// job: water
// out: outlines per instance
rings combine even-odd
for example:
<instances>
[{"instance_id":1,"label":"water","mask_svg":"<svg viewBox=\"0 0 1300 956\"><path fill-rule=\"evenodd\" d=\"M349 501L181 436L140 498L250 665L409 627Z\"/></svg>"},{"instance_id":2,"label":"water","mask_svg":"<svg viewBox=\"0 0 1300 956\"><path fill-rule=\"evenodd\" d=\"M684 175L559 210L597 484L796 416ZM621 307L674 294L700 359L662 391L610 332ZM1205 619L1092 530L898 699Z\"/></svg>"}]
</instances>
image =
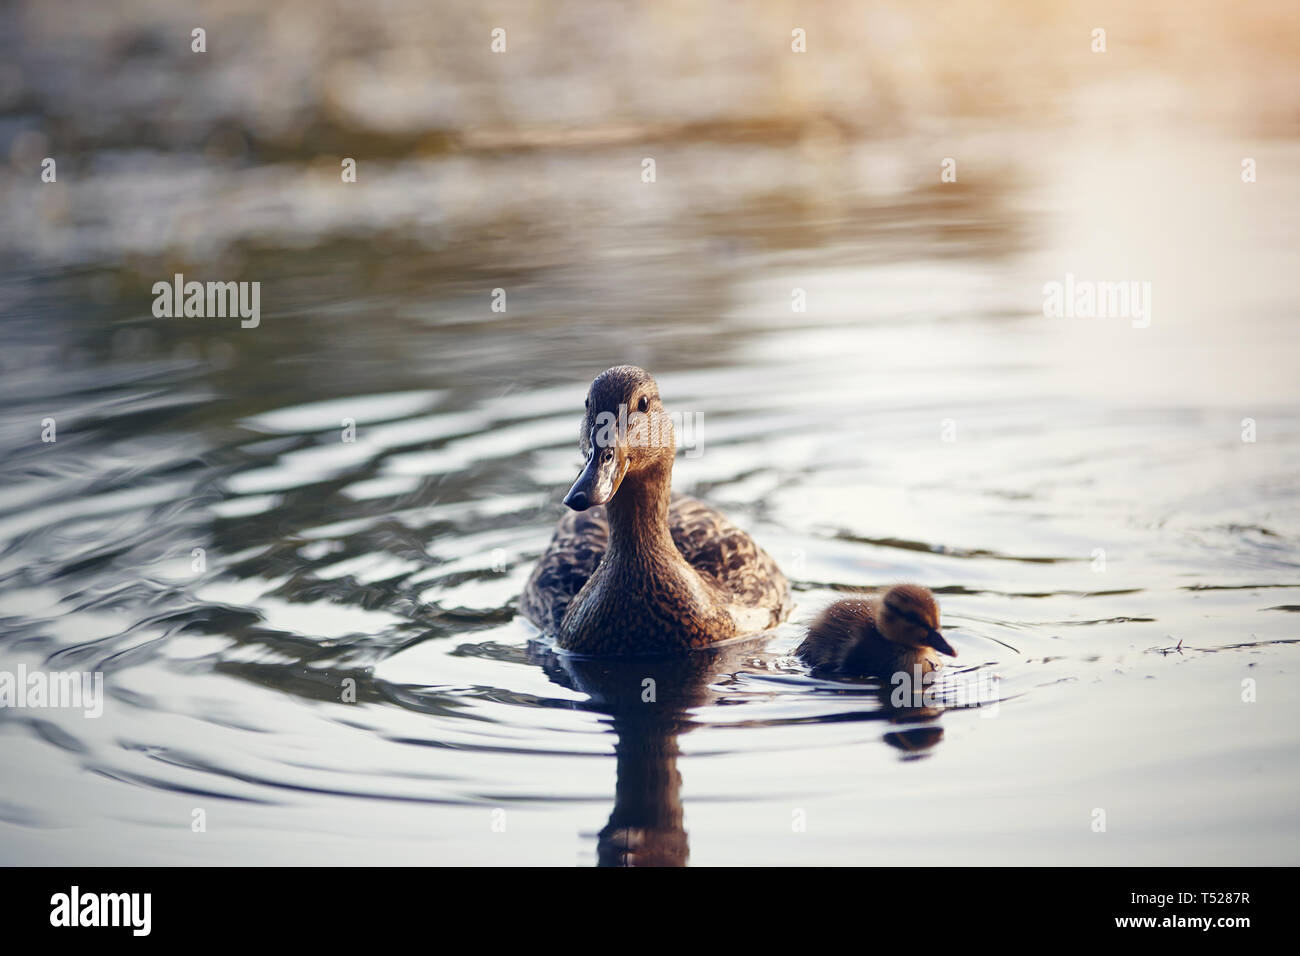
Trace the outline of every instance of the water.
<instances>
[{"instance_id":1,"label":"water","mask_svg":"<svg viewBox=\"0 0 1300 956\"><path fill-rule=\"evenodd\" d=\"M76 863L1296 863L1300 566L1297 220L1300 142L1098 116L1083 102L1068 135L1014 126L868 138L831 124L732 142L676 135L654 142L659 181L640 183L641 142L497 149L368 161L355 191L342 193L333 164L291 159L232 169L208 157L105 147L56 193L9 182L0 325L0 668L103 672L108 701L97 720L63 709L0 709L0 863ZM577 427L589 379L622 361L653 371L668 409L703 416L702 448L678 456L674 486L718 505L778 559L797 591L795 615L771 634L684 662L579 664L550 656L514 605L578 468ZM957 657L930 708L899 711L875 683L814 681L790 655L809 619L841 592L901 580L932 586ZM263 321L152 318L150 287L173 276L261 281ZM1065 278L1151 281L1152 320L1044 318L1042 286ZM960 156L957 184L936 181L943 155ZM1239 156L1257 157L1260 181L1240 183ZM645 677L656 679L658 706L640 701ZM490 310L492 289L506 289L507 311Z\"/></svg>"}]
</instances>

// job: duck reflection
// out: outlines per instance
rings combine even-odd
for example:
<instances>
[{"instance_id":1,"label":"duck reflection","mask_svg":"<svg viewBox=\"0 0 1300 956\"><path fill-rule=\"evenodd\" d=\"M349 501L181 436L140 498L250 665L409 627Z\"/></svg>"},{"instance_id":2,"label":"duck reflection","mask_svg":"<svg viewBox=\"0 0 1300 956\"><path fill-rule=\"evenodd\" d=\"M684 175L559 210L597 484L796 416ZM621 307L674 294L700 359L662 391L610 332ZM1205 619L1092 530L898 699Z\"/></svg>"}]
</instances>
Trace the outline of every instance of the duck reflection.
<instances>
[{"instance_id":1,"label":"duck reflection","mask_svg":"<svg viewBox=\"0 0 1300 956\"><path fill-rule=\"evenodd\" d=\"M597 866L685 866L689 860L689 844L681 795L682 778L677 762L680 754L679 737L698 726L691 713L697 708L724 700L731 674L767 662L762 638L675 656L624 658L582 658L539 646L534 657L554 682L589 696L591 709L609 716L615 738L616 778L614 805L606 825L597 833ZM936 720L943 708L902 704L886 685L877 691L881 706L838 715L831 719L878 720L908 724ZM915 758L941 741L943 729L934 725L890 730L883 735L885 742Z\"/></svg>"},{"instance_id":2,"label":"duck reflection","mask_svg":"<svg viewBox=\"0 0 1300 956\"><path fill-rule=\"evenodd\" d=\"M614 808L597 838L598 866L683 866L688 862L689 849L681 797L681 775L678 769L679 736L695 727L690 711L719 697L721 692L712 688L715 678L739 670L756 649L753 641L679 655L627 658L583 658L552 651L544 652L543 667L553 681L589 696L591 708L609 715L615 736L616 784Z\"/></svg>"},{"instance_id":3,"label":"duck reflection","mask_svg":"<svg viewBox=\"0 0 1300 956\"><path fill-rule=\"evenodd\" d=\"M922 674L920 668L915 668L910 674L904 671L895 673L890 683L876 685L875 695L880 703L879 711L863 716L887 721L892 724L923 724L885 732L882 738L887 745L916 757L923 756L943 739L943 728L937 725L937 718L946 710L942 704L934 702L935 686L935 675L933 671Z\"/></svg>"}]
</instances>

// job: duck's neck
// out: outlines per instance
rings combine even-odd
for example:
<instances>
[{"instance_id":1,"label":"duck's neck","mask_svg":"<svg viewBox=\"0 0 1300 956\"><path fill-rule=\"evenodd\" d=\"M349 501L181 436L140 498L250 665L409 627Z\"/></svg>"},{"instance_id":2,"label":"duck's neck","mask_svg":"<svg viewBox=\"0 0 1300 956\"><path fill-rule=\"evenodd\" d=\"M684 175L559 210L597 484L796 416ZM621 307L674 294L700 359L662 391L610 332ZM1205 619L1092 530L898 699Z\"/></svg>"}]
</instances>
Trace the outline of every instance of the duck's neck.
<instances>
[{"instance_id":1,"label":"duck's neck","mask_svg":"<svg viewBox=\"0 0 1300 956\"><path fill-rule=\"evenodd\" d=\"M647 565L664 558L671 559L679 555L669 529L668 514L671 491L671 462L625 477L616 494L606 506L610 528L608 553L611 561L627 564Z\"/></svg>"}]
</instances>

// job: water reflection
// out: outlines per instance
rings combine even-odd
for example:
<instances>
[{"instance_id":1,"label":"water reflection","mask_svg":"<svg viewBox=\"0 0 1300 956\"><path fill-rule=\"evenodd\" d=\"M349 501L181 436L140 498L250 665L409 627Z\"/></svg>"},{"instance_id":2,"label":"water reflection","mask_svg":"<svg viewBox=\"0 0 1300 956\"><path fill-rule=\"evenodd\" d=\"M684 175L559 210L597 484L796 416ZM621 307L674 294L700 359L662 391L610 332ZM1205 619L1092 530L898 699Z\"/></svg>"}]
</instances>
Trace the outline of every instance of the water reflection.
<instances>
[{"instance_id":1,"label":"water reflection","mask_svg":"<svg viewBox=\"0 0 1300 956\"><path fill-rule=\"evenodd\" d=\"M680 738L699 726L695 712L709 705L738 704L732 682L738 672L772 666L778 659L764 651L769 639L761 637L679 656L626 659L583 658L551 649L547 644L533 643L532 656L556 684L581 692L588 700L584 706L609 717L609 732L615 736L616 775L614 805L607 823L597 834L596 859L599 866L685 866L690 859L678 759L681 754ZM942 741L943 729L933 725L944 709L892 693L889 687L865 683L863 687L824 685L824 689L849 694L849 708L820 722L882 720L888 723L925 724L884 732L882 738L888 745L912 756L921 756Z\"/></svg>"},{"instance_id":2,"label":"water reflection","mask_svg":"<svg viewBox=\"0 0 1300 956\"><path fill-rule=\"evenodd\" d=\"M610 718L610 731L615 735L616 781L613 810L597 838L596 857L599 866L684 866L690 856L681 797L682 778L678 769L679 737L693 729L691 710L710 701L710 687L720 668L738 663L742 650L739 646L678 656L622 660L584 659L554 651L542 651L545 673L558 684L578 690L590 698L591 706Z\"/></svg>"}]
</instances>

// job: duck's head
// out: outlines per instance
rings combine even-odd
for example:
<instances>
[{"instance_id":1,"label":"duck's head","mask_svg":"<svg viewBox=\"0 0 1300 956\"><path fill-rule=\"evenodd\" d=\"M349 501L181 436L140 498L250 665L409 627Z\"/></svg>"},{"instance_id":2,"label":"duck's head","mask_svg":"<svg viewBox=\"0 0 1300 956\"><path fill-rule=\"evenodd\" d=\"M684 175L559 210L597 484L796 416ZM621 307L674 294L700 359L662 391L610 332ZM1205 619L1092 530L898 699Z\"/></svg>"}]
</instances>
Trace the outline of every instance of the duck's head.
<instances>
[{"instance_id":1,"label":"duck's head","mask_svg":"<svg viewBox=\"0 0 1300 956\"><path fill-rule=\"evenodd\" d=\"M889 588L881 598L877 624L881 635L891 642L910 647L930 647L954 658L957 653L939 631L939 610L933 595L929 590L918 585L905 584Z\"/></svg>"},{"instance_id":2,"label":"duck's head","mask_svg":"<svg viewBox=\"0 0 1300 956\"><path fill-rule=\"evenodd\" d=\"M579 445L586 458L585 466L563 501L577 512L609 502L627 477L671 466L676 451L676 440L672 422L660 400L657 384L647 372L634 366L616 366L600 374L589 388Z\"/></svg>"}]
</instances>

